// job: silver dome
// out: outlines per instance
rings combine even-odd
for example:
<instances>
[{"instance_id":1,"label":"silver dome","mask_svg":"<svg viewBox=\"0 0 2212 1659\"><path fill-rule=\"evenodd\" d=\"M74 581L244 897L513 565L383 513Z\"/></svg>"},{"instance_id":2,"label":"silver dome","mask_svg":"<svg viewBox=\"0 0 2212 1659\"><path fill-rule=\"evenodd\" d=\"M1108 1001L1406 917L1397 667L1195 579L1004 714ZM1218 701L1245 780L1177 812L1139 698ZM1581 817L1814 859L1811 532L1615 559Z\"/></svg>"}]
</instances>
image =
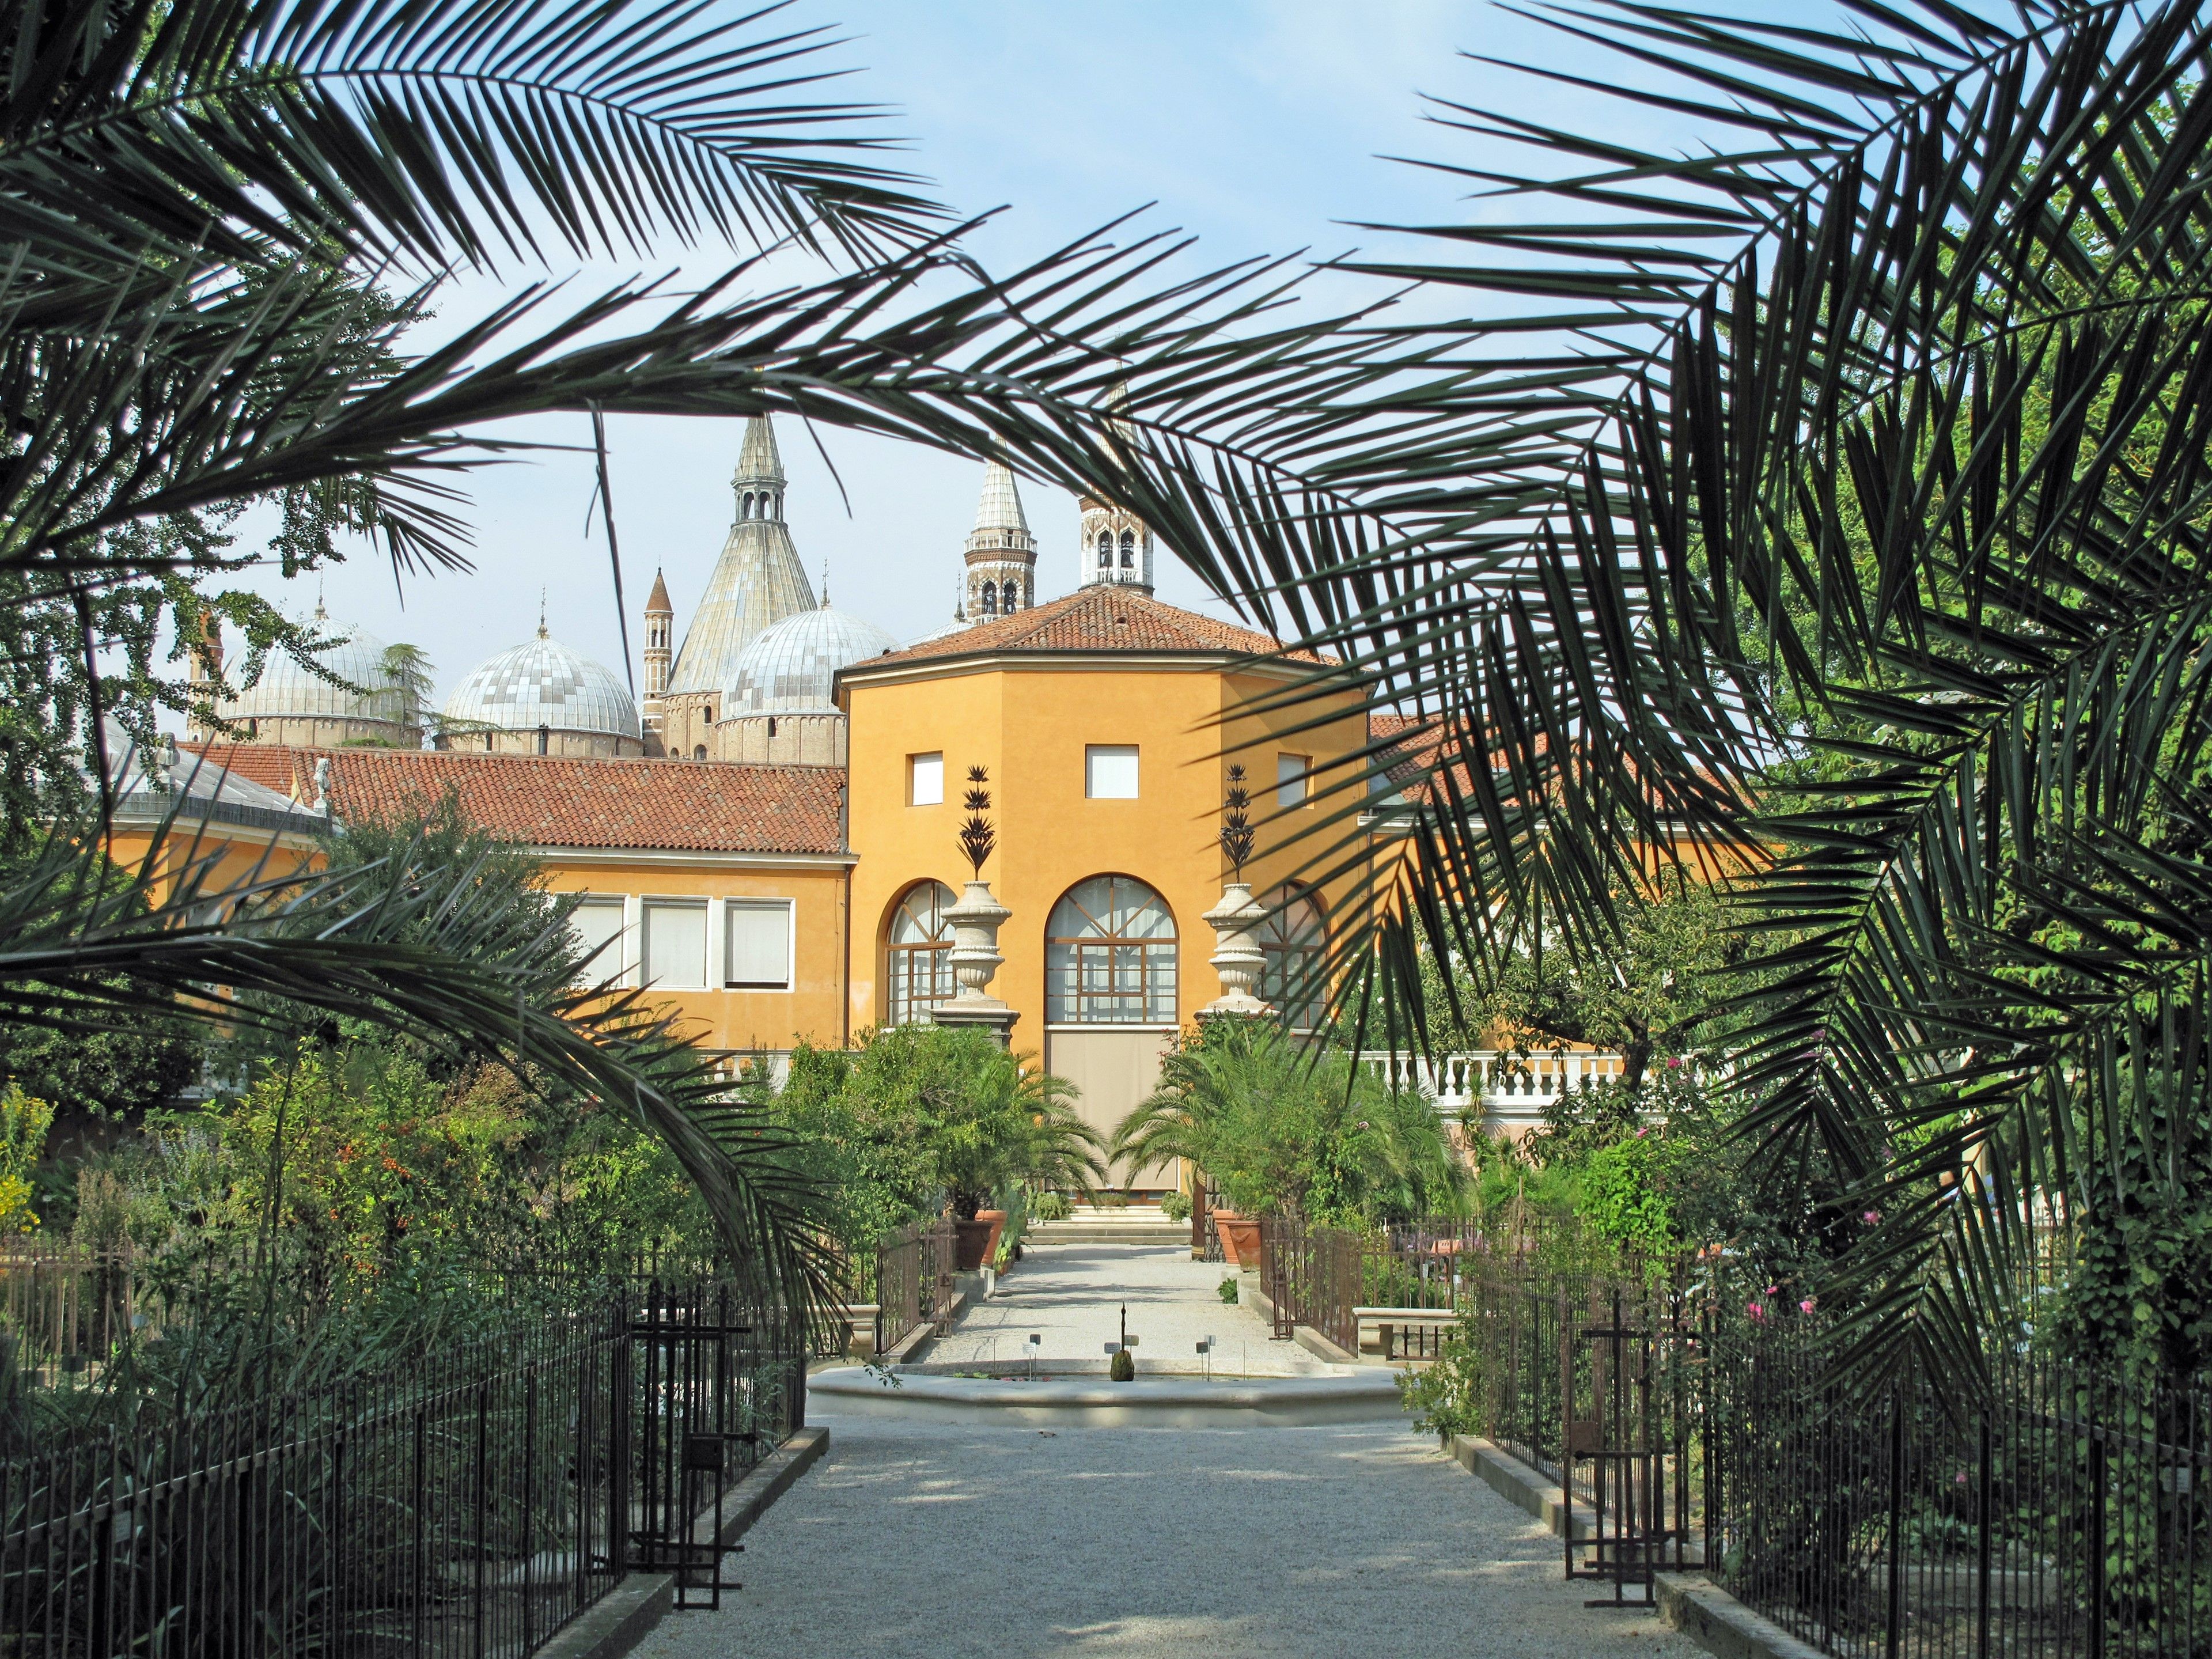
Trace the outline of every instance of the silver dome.
<instances>
[{"instance_id":1,"label":"silver dome","mask_svg":"<svg viewBox=\"0 0 2212 1659\"><path fill-rule=\"evenodd\" d=\"M895 637L870 622L824 606L780 620L763 630L745 647L723 692L723 720L753 714L837 714L832 693L835 673L842 666L898 648Z\"/></svg>"},{"instance_id":2,"label":"silver dome","mask_svg":"<svg viewBox=\"0 0 2212 1659\"><path fill-rule=\"evenodd\" d=\"M538 638L487 659L465 678L443 706L447 720L513 732L532 732L544 726L554 731L611 734L635 739L641 735L637 714L629 693L608 669L549 637L541 626Z\"/></svg>"},{"instance_id":3,"label":"silver dome","mask_svg":"<svg viewBox=\"0 0 2212 1659\"><path fill-rule=\"evenodd\" d=\"M361 690L349 690L314 675L288 654L273 651L265 659L258 681L217 703L217 714L223 720L240 725L249 720L292 718L398 721L406 719L406 708L387 666L386 644L364 630L333 625L319 604L312 623L318 632L340 635L339 641L313 654L330 672Z\"/></svg>"}]
</instances>

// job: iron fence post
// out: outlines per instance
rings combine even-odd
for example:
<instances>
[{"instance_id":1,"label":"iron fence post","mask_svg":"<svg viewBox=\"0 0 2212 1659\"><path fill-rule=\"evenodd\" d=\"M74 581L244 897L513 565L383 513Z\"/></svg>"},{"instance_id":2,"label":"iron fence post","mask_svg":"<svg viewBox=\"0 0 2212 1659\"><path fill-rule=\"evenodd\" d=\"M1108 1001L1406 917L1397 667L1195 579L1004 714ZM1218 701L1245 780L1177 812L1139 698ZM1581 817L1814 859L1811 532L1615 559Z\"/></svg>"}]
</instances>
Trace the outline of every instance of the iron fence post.
<instances>
[{"instance_id":1,"label":"iron fence post","mask_svg":"<svg viewBox=\"0 0 2212 1659\"><path fill-rule=\"evenodd\" d=\"M1903 1593L1903 1545L1905 1403L1902 1382L1893 1385L1889 1464L1888 1548L1885 1652L1888 1659L1897 1659L1901 1650Z\"/></svg>"},{"instance_id":2,"label":"iron fence post","mask_svg":"<svg viewBox=\"0 0 2212 1659\"><path fill-rule=\"evenodd\" d=\"M2090 1516L2087 1541L2089 1554L2089 1626L2088 1659L2103 1659L2106 1645L2106 1504L2107 1452L2101 1425L2093 1421L2088 1425L2089 1447Z\"/></svg>"},{"instance_id":3,"label":"iron fence post","mask_svg":"<svg viewBox=\"0 0 2212 1659\"><path fill-rule=\"evenodd\" d=\"M538 1370L533 1364L526 1374L523 1443L522 1498L520 1553L522 1563L521 1597L523 1650L526 1653L535 1650L534 1613L534 1509L536 1498L535 1475L538 1458Z\"/></svg>"},{"instance_id":4,"label":"iron fence post","mask_svg":"<svg viewBox=\"0 0 2212 1659\"><path fill-rule=\"evenodd\" d=\"M1977 1504L1978 1521L1976 1652L1978 1659L1987 1659L1990 1650L1990 1626L1993 1535L1992 1497L1993 1493L1992 1436L1989 1407L1985 1406L1980 1416Z\"/></svg>"},{"instance_id":5,"label":"iron fence post","mask_svg":"<svg viewBox=\"0 0 2212 1659\"><path fill-rule=\"evenodd\" d=\"M423 1653L425 1644L426 1510L427 1407L418 1405L414 1413L412 1492L413 1540L410 1604L412 1649L416 1655Z\"/></svg>"},{"instance_id":6,"label":"iron fence post","mask_svg":"<svg viewBox=\"0 0 2212 1659\"><path fill-rule=\"evenodd\" d=\"M474 1491L474 1556L472 1582L472 1650L475 1659L485 1659L486 1572L489 1542L489 1383L481 1382L476 1391L476 1420Z\"/></svg>"}]
</instances>

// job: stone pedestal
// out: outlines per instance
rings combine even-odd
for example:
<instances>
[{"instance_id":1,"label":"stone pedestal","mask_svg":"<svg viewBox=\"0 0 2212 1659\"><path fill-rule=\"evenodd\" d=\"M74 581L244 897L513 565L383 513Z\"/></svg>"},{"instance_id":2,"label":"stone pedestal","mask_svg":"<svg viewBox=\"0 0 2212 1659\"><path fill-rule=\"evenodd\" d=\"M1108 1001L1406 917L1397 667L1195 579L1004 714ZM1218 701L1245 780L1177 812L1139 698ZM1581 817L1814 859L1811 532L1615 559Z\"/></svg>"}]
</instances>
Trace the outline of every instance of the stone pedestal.
<instances>
[{"instance_id":1,"label":"stone pedestal","mask_svg":"<svg viewBox=\"0 0 2212 1659\"><path fill-rule=\"evenodd\" d=\"M1010 1046L1011 1029L1018 1017L1017 1012L988 994L987 988L1004 958L995 947L998 931L1012 913L993 898L987 881L969 880L961 901L943 914L954 930L954 944L949 955L958 990L952 1000L938 1005L931 1012L932 1022L946 1026L969 1026L989 1030L1002 1047Z\"/></svg>"},{"instance_id":2,"label":"stone pedestal","mask_svg":"<svg viewBox=\"0 0 2212 1659\"><path fill-rule=\"evenodd\" d=\"M1223 994L1198 1012L1201 1014L1266 1015L1273 1011L1254 994L1264 966L1265 956L1251 933L1267 914L1264 907L1253 898L1248 883L1233 882L1226 885L1223 897L1202 919L1215 931L1218 947L1210 958L1224 985Z\"/></svg>"}]
</instances>

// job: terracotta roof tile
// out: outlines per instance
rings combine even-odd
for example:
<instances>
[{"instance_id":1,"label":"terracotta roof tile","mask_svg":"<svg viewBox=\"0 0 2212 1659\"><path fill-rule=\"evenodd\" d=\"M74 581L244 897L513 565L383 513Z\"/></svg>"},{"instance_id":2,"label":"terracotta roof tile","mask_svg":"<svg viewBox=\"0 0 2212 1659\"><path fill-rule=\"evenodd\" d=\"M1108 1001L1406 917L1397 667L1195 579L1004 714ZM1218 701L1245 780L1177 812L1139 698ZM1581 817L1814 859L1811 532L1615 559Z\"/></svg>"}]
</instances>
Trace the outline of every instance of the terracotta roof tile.
<instances>
[{"instance_id":1,"label":"terracotta roof tile","mask_svg":"<svg viewBox=\"0 0 2212 1659\"><path fill-rule=\"evenodd\" d=\"M1272 636L1170 605L1128 588L1098 584L1013 615L981 621L971 626L849 665L847 673L933 659L1011 652L1091 652L1117 651L1282 655L1289 660L1314 664L1323 660L1309 651L1284 651Z\"/></svg>"},{"instance_id":2,"label":"terracotta roof tile","mask_svg":"<svg viewBox=\"0 0 2212 1659\"><path fill-rule=\"evenodd\" d=\"M313 781L318 760L331 762L331 792L337 817L378 817L433 804L451 787L469 820L501 836L536 846L755 853L828 854L842 851L839 795L847 776L842 769L636 759L599 759L356 748L322 749L252 744L210 744L206 752L235 774L308 805L319 805Z\"/></svg>"}]
</instances>

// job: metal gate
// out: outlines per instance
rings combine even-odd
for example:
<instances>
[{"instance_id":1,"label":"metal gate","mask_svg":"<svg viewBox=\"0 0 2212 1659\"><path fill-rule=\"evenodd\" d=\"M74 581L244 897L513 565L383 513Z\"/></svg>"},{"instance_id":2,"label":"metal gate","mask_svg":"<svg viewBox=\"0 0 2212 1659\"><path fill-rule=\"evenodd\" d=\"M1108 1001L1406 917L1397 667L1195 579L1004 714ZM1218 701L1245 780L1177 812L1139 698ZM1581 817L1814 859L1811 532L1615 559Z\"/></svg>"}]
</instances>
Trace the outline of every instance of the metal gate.
<instances>
[{"instance_id":1,"label":"metal gate","mask_svg":"<svg viewBox=\"0 0 2212 1659\"><path fill-rule=\"evenodd\" d=\"M730 1520L725 1506L732 1486L788 1432L802 1425L805 1346L773 1318L745 1304L726 1286L685 1290L653 1285L629 1327L624 1366L635 1368L635 1413L625 1427L633 1444L617 1449L616 1465L625 1472L613 1501L627 1520L629 1570L673 1574L676 1607L718 1608L721 1591L739 1587L724 1576L724 1559L744 1547L722 1541Z\"/></svg>"},{"instance_id":2,"label":"metal gate","mask_svg":"<svg viewBox=\"0 0 2212 1659\"><path fill-rule=\"evenodd\" d=\"M1684 1403L1679 1386L1680 1329L1659 1292L1614 1284L1591 1288L1584 1320L1573 1319L1565 1295L1560 1296L1560 1387L1564 1425L1561 1477L1566 1577L1609 1583L1611 1594L1589 1601L1591 1606L1656 1606L1656 1571L1681 1564L1688 1505L1686 1461L1681 1457ZM1577 1504L1587 1497L1589 1526L1577 1537ZM1629 1601L1631 1588L1640 1589L1640 1601Z\"/></svg>"}]
</instances>

